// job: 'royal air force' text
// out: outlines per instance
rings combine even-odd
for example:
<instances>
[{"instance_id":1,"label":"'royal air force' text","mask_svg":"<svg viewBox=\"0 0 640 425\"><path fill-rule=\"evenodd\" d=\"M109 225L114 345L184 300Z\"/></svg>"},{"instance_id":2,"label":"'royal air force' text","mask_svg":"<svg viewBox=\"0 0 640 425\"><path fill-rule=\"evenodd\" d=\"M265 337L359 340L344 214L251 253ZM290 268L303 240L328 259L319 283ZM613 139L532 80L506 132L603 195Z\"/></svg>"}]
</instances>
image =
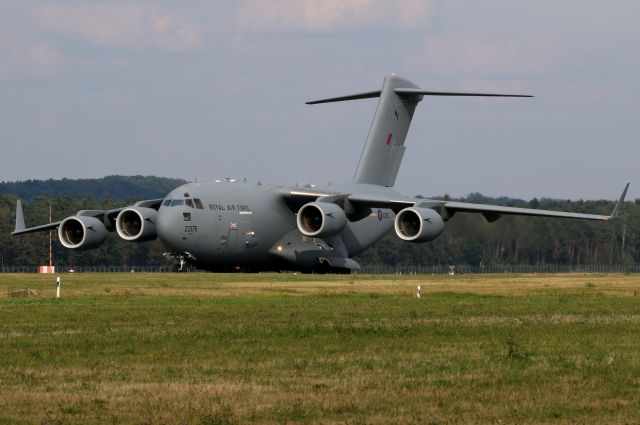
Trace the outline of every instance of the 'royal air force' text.
<instances>
[{"instance_id":1,"label":"'royal air force' text","mask_svg":"<svg viewBox=\"0 0 640 425\"><path fill-rule=\"evenodd\" d=\"M212 211L250 211L250 209L248 205L231 204L226 205L220 204L209 204L209 209Z\"/></svg>"}]
</instances>

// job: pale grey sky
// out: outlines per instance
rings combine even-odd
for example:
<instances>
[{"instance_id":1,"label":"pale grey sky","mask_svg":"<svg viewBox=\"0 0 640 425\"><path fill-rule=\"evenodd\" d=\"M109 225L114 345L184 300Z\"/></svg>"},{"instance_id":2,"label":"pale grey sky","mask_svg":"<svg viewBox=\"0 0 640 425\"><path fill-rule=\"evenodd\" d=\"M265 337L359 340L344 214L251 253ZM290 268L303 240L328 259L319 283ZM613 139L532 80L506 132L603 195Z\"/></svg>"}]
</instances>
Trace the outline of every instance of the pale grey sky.
<instances>
[{"instance_id":1,"label":"pale grey sky","mask_svg":"<svg viewBox=\"0 0 640 425\"><path fill-rule=\"evenodd\" d=\"M529 198L542 196L573 199L616 198L626 181L631 181L630 199L640 196L638 133L640 129L640 1L548 0L281 0L121 2L3 0L0 4L0 140L0 180L100 177L113 174L179 177L204 181L228 176L281 184L338 182L351 180L376 104L375 99L306 107L305 100L379 89L384 76L394 71L428 89L515 92L535 95L535 99L426 98L418 107L407 141L407 152L395 187L408 194L463 196L471 192Z\"/></svg>"}]
</instances>

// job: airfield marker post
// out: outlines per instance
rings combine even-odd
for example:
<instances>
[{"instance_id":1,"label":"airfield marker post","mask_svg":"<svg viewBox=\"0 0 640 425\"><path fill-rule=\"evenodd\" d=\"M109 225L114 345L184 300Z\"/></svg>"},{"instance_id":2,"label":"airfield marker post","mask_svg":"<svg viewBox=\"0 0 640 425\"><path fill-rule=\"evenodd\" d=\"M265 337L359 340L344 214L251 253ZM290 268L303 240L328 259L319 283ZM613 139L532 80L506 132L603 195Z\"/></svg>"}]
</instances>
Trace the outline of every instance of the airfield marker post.
<instances>
[{"instance_id":1,"label":"airfield marker post","mask_svg":"<svg viewBox=\"0 0 640 425\"><path fill-rule=\"evenodd\" d=\"M56 298L60 298L60 294L61 282L59 275L56 280Z\"/></svg>"},{"instance_id":2,"label":"airfield marker post","mask_svg":"<svg viewBox=\"0 0 640 425\"><path fill-rule=\"evenodd\" d=\"M419 284L416 289L416 297L419 299L421 295L421 287Z\"/></svg>"}]
</instances>

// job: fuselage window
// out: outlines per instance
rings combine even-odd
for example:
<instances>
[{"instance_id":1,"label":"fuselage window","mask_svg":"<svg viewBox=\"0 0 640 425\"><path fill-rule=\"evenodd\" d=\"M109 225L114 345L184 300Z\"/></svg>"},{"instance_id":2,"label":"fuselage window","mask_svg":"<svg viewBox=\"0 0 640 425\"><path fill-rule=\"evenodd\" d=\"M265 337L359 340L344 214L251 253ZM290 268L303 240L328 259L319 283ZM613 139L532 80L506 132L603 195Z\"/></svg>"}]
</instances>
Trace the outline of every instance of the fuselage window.
<instances>
[{"instance_id":1,"label":"fuselage window","mask_svg":"<svg viewBox=\"0 0 640 425\"><path fill-rule=\"evenodd\" d=\"M203 205L200 199L198 198L194 198L195 207L198 209L204 209Z\"/></svg>"},{"instance_id":2,"label":"fuselage window","mask_svg":"<svg viewBox=\"0 0 640 425\"><path fill-rule=\"evenodd\" d=\"M188 207L195 208L193 200L189 198L190 199L185 199L185 203Z\"/></svg>"},{"instance_id":3,"label":"fuselage window","mask_svg":"<svg viewBox=\"0 0 640 425\"><path fill-rule=\"evenodd\" d=\"M184 205L184 200L180 199L173 199L171 205L172 207L176 206L180 206Z\"/></svg>"}]
</instances>

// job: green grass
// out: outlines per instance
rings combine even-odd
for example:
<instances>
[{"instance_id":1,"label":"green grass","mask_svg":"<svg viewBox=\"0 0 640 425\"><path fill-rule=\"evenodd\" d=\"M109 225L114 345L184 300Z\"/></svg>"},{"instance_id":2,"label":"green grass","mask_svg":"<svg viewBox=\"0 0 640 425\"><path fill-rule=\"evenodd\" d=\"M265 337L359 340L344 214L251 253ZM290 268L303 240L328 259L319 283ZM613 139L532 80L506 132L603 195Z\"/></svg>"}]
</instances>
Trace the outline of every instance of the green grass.
<instances>
[{"instance_id":1,"label":"green grass","mask_svg":"<svg viewBox=\"0 0 640 425\"><path fill-rule=\"evenodd\" d=\"M37 298L0 297L0 423L181 423L198 424L277 423L640 423L640 297L635 296L640 278L632 275L480 276L447 277L421 276L337 276L170 274L64 274L61 300L54 299L55 283L51 276L0 275L0 292L27 287L40 291ZM422 284L422 299L414 298L415 285Z\"/></svg>"}]
</instances>

